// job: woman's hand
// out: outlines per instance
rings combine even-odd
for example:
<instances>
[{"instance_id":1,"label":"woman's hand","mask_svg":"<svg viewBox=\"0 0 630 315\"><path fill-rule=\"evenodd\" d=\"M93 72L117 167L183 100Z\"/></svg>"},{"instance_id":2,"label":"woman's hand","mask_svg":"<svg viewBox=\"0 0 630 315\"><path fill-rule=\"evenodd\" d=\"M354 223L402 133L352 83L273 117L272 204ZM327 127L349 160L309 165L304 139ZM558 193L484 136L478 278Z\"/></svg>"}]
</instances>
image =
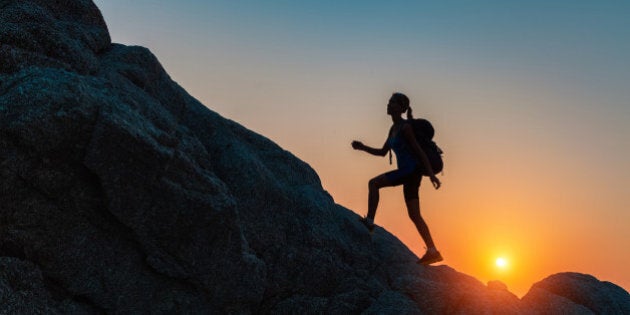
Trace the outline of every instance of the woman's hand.
<instances>
[{"instance_id":1,"label":"woman's hand","mask_svg":"<svg viewBox=\"0 0 630 315\"><path fill-rule=\"evenodd\" d=\"M434 175L430 177L430 179L432 183L435 188L435 189L439 189L441 187L441 183L439 179Z\"/></svg>"},{"instance_id":2,"label":"woman's hand","mask_svg":"<svg viewBox=\"0 0 630 315\"><path fill-rule=\"evenodd\" d=\"M353 149L358 150L362 150L366 147L365 146L362 142L358 141L353 141L351 144L353 148Z\"/></svg>"}]
</instances>

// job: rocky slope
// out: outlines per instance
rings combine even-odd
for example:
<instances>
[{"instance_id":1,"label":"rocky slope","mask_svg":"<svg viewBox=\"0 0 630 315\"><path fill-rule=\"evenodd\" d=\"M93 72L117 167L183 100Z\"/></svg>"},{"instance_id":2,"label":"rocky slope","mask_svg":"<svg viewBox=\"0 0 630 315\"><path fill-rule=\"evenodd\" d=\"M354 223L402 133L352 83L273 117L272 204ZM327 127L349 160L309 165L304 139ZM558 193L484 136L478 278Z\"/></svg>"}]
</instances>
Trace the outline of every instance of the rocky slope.
<instances>
[{"instance_id":1,"label":"rocky slope","mask_svg":"<svg viewBox=\"0 0 630 315\"><path fill-rule=\"evenodd\" d=\"M207 109L169 78L156 58L145 48L112 44L104 20L95 5L89 0L0 0L0 313L297 313L301 314L338 313L397 314L456 313L630 313L630 298L624 289L586 275L556 274L535 285L522 301L499 285L487 286L446 266L418 267L415 256L391 234L379 228L371 238L354 213L340 206L323 190L317 174L303 162L265 138Z\"/></svg>"}]
</instances>

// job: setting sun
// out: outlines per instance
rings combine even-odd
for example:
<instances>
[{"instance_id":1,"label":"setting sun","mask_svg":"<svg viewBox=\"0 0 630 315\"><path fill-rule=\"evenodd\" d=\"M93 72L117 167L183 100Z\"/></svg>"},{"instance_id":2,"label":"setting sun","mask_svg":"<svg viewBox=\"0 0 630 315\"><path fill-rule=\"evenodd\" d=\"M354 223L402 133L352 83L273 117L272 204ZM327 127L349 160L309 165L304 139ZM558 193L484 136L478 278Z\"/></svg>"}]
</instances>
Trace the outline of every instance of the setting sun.
<instances>
[{"instance_id":1,"label":"setting sun","mask_svg":"<svg viewBox=\"0 0 630 315\"><path fill-rule=\"evenodd\" d=\"M501 257L500 257L496 259L495 263L498 268L503 269L507 268L508 264L508 262L505 258Z\"/></svg>"}]
</instances>

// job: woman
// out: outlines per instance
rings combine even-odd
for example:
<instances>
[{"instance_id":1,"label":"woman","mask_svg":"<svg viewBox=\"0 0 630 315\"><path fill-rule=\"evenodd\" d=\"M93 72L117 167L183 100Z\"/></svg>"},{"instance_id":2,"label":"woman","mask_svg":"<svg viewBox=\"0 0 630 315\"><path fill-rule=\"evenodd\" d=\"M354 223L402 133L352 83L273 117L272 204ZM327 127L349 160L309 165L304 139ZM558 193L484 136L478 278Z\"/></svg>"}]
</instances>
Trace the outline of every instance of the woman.
<instances>
[{"instance_id":1,"label":"woman","mask_svg":"<svg viewBox=\"0 0 630 315\"><path fill-rule=\"evenodd\" d=\"M369 181L368 208L368 215L361 220L371 232L374 227L374 219L379 200L379 188L403 185L404 197L409 216L415 225L427 247L426 254L417 262L424 265L435 263L444 260L436 248L427 225L421 216L418 192L424 169L429 177L435 189L439 189L441 182L435 175L427 156L417 142L412 127L400 116L407 111L407 119L413 119L408 97L401 93L393 93L387 105L387 114L391 116L393 123L385 143L381 149L369 147L358 141L352 141L353 149L364 151L373 155L385 156L392 148L396 156L398 169L379 175Z\"/></svg>"}]
</instances>

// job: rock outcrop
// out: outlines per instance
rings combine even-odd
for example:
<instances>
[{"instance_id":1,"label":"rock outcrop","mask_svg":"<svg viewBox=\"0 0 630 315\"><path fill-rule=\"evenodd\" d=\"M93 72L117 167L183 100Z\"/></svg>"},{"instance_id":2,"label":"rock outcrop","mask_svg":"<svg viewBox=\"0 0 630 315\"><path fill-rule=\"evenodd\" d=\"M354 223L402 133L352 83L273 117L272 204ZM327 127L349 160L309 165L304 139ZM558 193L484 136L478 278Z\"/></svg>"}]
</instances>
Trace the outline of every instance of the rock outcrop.
<instances>
[{"instance_id":1,"label":"rock outcrop","mask_svg":"<svg viewBox=\"0 0 630 315\"><path fill-rule=\"evenodd\" d=\"M487 287L477 280L445 266L423 268L415 263L417 258L397 239L379 227L371 238L354 213L338 205L322 188L318 176L310 167L269 140L209 110L172 81L153 54L144 48L112 44L99 9L89 0L0 0L0 313L289 313L310 314L327 313L410 314L433 313L550 313L566 311L630 313L630 299L623 289L587 276L563 273L544 280L521 301L498 284Z\"/></svg>"},{"instance_id":2,"label":"rock outcrop","mask_svg":"<svg viewBox=\"0 0 630 315\"><path fill-rule=\"evenodd\" d=\"M523 298L523 302L532 310L537 313L544 314L558 313L567 314L630 314L630 305L628 292L613 283L600 281L589 275L574 273L561 273L549 277L533 285L529 292Z\"/></svg>"}]
</instances>

